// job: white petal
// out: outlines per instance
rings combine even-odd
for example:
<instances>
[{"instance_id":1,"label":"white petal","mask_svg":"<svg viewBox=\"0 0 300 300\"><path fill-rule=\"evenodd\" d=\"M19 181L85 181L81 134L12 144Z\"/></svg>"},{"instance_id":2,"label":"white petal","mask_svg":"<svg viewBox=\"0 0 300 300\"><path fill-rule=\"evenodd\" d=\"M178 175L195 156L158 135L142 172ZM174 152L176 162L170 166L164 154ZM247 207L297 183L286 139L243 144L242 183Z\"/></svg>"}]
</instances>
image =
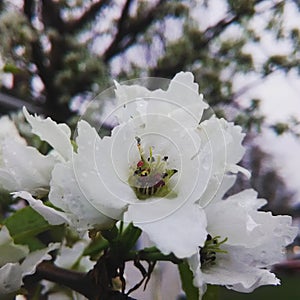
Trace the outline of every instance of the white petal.
<instances>
[{"instance_id":1,"label":"white petal","mask_svg":"<svg viewBox=\"0 0 300 300\"><path fill-rule=\"evenodd\" d=\"M201 123L198 127L198 133L202 141L201 148L199 154L211 161L211 173L210 180L208 184L208 190L203 198L200 199L199 203L201 206L205 206L214 198L214 194L216 194L221 186L225 175L229 172L235 172L245 170L235 164L242 158L245 151L241 143L245 135L241 133L241 126L234 126L233 123L229 123L224 120L213 117Z\"/></svg>"},{"instance_id":2,"label":"white petal","mask_svg":"<svg viewBox=\"0 0 300 300\"><path fill-rule=\"evenodd\" d=\"M18 189L16 181L12 175L9 171L3 168L0 168L0 190L2 189L8 191L12 191Z\"/></svg>"},{"instance_id":3,"label":"white petal","mask_svg":"<svg viewBox=\"0 0 300 300\"><path fill-rule=\"evenodd\" d=\"M167 98L170 102L174 102L177 107L178 108L170 112L171 116L183 124L188 127L196 127L199 122L200 122L203 112L208 106L203 100L203 95L199 93L199 89L198 84L194 82L194 75L190 72L180 72L173 78L167 91Z\"/></svg>"},{"instance_id":4,"label":"white petal","mask_svg":"<svg viewBox=\"0 0 300 300\"><path fill-rule=\"evenodd\" d=\"M70 218L68 215L63 212L57 210L48 206L44 205L42 201L37 199L33 198L30 193L23 191L14 193L13 194L14 197L19 197L23 199L27 200L31 207L36 211L42 216L43 216L48 223L52 225L58 225L66 223L67 224L71 223Z\"/></svg>"},{"instance_id":5,"label":"white petal","mask_svg":"<svg viewBox=\"0 0 300 300\"><path fill-rule=\"evenodd\" d=\"M251 177L251 172L243 167L239 166L240 165L229 164L228 166L227 164L227 169L226 171L230 172L235 174L239 172L243 173L247 178L248 179L252 178Z\"/></svg>"},{"instance_id":6,"label":"white petal","mask_svg":"<svg viewBox=\"0 0 300 300\"><path fill-rule=\"evenodd\" d=\"M7 294L13 292L17 290L21 287L22 283L22 270L19 264L17 263L7 263L7 264L1 267L0 270L0 295Z\"/></svg>"},{"instance_id":7,"label":"white petal","mask_svg":"<svg viewBox=\"0 0 300 300\"><path fill-rule=\"evenodd\" d=\"M76 243L75 243L72 247L62 246L59 253L56 258L55 263L58 267L66 268L67 269L71 269L71 267L74 271L74 265L76 262L76 270L79 271L83 272L87 272L91 269L92 269L96 262L97 261L92 261L87 257L86 256L82 257L83 252L86 247L87 247L87 243L84 241L80 241ZM80 262L78 266L77 263L80 258Z\"/></svg>"},{"instance_id":8,"label":"white petal","mask_svg":"<svg viewBox=\"0 0 300 300\"><path fill-rule=\"evenodd\" d=\"M198 251L198 247L204 244L207 234L205 229L206 225L206 219L203 210L197 205L183 205L183 206L164 218L152 221L153 222L133 222L135 226L139 227L148 235L151 240L164 254L168 254L172 252L179 258L189 257ZM125 221L133 219L132 213L138 214L138 207L141 207L141 214L146 213L143 209L147 206L139 205L141 206L134 206L134 212L131 211L131 205L125 215ZM148 206L151 214L151 206Z\"/></svg>"},{"instance_id":9,"label":"white petal","mask_svg":"<svg viewBox=\"0 0 300 300\"><path fill-rule=\"evenodd\" d=\"M204 109L207 108L207 104L203 100L203 96L199 95L198 84L194 83L194 78L192 73L188 72L179 72L172 80L166 92L160 89L150 91L144 87L136 85L129 86L116 84L116 94L120 109L117 111L119 122L125 122L132 118L138 117L142 115L151 114L162 114L166 116L170 116L177 121L186 127L196 127L200 120Z\"/></svg>"},{"instance_id":10,"label":"white petal","mask_svg":"<svg viewBox=\"0 0 300 300\"><path fill-rule=\"evenodd\" d=\"M10 180L8 183L4 181L2 184L3 188L9 191L27 190L34 193L42 188L47 188L49 185L51 176L51 172L55 163L55 159L51 155L45 156L38 152L37 149L19 143L12 139L6 138L2 143L2 155L4 164L2 168L2 172L6 171L9 175Z\"/></svg>"},{"instance_id":11,"label":"white petal","mask_svg":"<svg viewBox=\"0 0 300 300\"><path fill-rule=\"evenodd\" d=\"M47 253L59 248L60 243L52 243L46 248L29 253L20 266L20 263L8 263L4 265L4 266L0 268L0 295L8 293L15 291L19 289L23 283L22 281L22 277L33 274L36 270L36 266L44 260L49 260L53 258Z\"/></svg>"},{"instance_id":12,"label":"white petal","mask_svg":"<svg viewBox=\"0 0 300 300\"><path fill-rule=\"evenodd\" d=\"M117 102L119 108L115 111L118 119L120 123L127 122L130 118L138 116L147 112L146 107L147 109L147 102L144 100L151 96L151 92L144 87L136 85L128 86L124 85L120 85L119 83L115 81L115 88L116 86L115 93L117 98L118 104Z\"/></svg>"},{"instance_id":13,"label":"white petal","mask_svg":"<svg viewBox=\"0 0 300 300\"><path fill-rule=\"evenodd\" d=\"M12 138L18 142L22 144L26 145L26 141L20 136L18 130L13 121L10 120L8 116L2 116L0 119L0 129L1 127L0 136L0 141L8 137Z\"/></svg>"},{"instance_id":14,"label":"white petal","mask_svg":"<svg viewBox=\"0 0 300 300\"><path fill-rule=\"evenodd\" d=\"M206 189L199 202L205 207L211 203L212 202L218 201L222 199L225 194L233 185L236 180L236 176L234 175L228 175L221 173L217 174L214 174L211 176Z\"/></svg>"},{"instance_id":15,"label":"white petal","mask_svg":"<svg viewBox=\"0 0 300 300\"><path fill-rule=\"evenodd\" d=\"M26 119L30 124L32 128L32 132L40 137L40 139L45 141L49 143L65 160L71 159L72 155L73 148L71 142L70 143L71 132L70 128L65 124L58 124L52 120L48 117L47 119L43 119L38 116L34 116L30 115L24 106L23 112Z\"/></svg>"},{"instance_id":16,"label":"white petal","mask_svg":"<svg viewBox=\"0 0 300 300\"><path fill-rule=\"evenodd\" d=\"M14 263L25 257L29 252L29 248L25 245L19 245L15 244L6 226L3 226L0 231L0 266L2 266L6 264L7 263Z\"/></svg>"},{"instance_id":17,"label":"white petal","mask_svg":"<svg viewBox=\"0 0 300 300\"><path fill-rule=\"evenodd\" d=\"M228 243L232 245L239 245L253 248L261 245L270 244L269 250L276 246L277 250L291 243L297 234L297 229L291 226L291 217L287 216L272 216L271 213L259 212L256 210L265 204L266 200L256 198L257 194L254 190L246 190L223 201L215 202L205 208L208 220L208 231L213 235L220 235L225 238L228 237ZM275 253L280 254L281 252L275 251ZM270 257L273 257L270 252Z\"/></svg>"},{"instance_id":18,"label":"white petal","mask_svg":"<svg viewBox=\"0 0 300 300\"><path fill-rule=\"evenodd\" d=\"M256 288L261 285L277 285L281 282L274 275L267 270L253 267L252 266L243 264L236 260L234 256L235 251L229 247L225 249L229 252L226 254L219 254L216 261L216 265L210 268L202 270L202 276L204 281L209 284L222 285L226 285L226 287L242 292L252 292Z\"/></svg>"},{"instance_id":19,"label":"white petal","mask_svg":"<svg viewBox=\"0 0 300 300\"><path fill-rule=\"evenodd\" d=\"M49 199L51 203L65 211L71 219L70 225L80 231L96 227L99 228L109 227L114 221L111 217L104 214L103 211L106 212L104 208L101 207L101 194L95 194L100 203L96 208L92 203L93 198L89 195L95 190L96 185L91 184L91 181L86 182L87 187L80 181L78 177L76 179L71 162L65 164L57 164L53 171L52 175L51 186L49 195ZM79 167L76 167L77 171L81 171Z\"/></svg>"},{"instance_id":20,"label":"white petal","mask_svg":"<svg viewBox=\"0 0 300 300\"><path fill-rule=\"evenodd\" d=\"M227 163L229 163L234 164L239 162L242 158L245 152L245 148L242 146L242 142L245 136L245 135L242 131L242 127L237 125L234 125L234 123L226 121L225 119L219 119L219 123L220 123L224 133L226 142L226 147Z\"/></svg>"},{"instance_id":21,"label":"white petal","mask_svg":"<svg viewBox=\"0 0 300 300\"><path fill-rule=\"evenodd\" d=\"M100 139L95 130L86 122L79 122L78 129L79 134L77 139L78 149L78 154L74 160L74 170L79 184L84 192L90 194L88 198L94 206L103 209L105 206L112 209L116 209L115 213L107 210L107 214L118 219L130 200L135 196L133 191L128 184L129 169L127 153L128 148L132 143L130 139L124 140L118 134L117 138L113 132L113 138L107 137ZM133 135L133 142L136 142ZM117 155L115 155L115 150L117 150ZM101 199L98 198L101 194ZM115 127L114 133L117 129Z\"/></svg>"},{"instance_id":22,"label":"white petal","mask_svg":"<svg viewBox=\"0 0 300 300\"><path fill-rule=\"evenodd\" d=\"M30 275L34 273L38 264L45 260L50 260L53 258L48 253L59 248L60 244L61 243L52 243L48 245L48 247L43 249L32 252L28 255L22 263L21 265L23 277L27 275Z\"/></svg>"}]
</instances>

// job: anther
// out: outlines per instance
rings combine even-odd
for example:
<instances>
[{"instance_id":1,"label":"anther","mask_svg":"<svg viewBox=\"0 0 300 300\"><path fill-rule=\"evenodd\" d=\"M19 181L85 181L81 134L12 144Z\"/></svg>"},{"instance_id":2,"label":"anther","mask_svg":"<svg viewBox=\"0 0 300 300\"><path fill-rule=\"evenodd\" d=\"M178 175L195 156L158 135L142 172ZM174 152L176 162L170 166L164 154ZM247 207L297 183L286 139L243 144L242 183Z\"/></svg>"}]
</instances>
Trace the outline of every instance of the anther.
<instances>
[{"instance_id":1,"label":"anther","mask_svg":"<svg viewBox=\"0 0 300 300\"><path fill-rule=\"evenodd\" d=\"M137 136L135 138L138 144L138 146L141 142L141 138Z\"/></svg>"}]
</instances>

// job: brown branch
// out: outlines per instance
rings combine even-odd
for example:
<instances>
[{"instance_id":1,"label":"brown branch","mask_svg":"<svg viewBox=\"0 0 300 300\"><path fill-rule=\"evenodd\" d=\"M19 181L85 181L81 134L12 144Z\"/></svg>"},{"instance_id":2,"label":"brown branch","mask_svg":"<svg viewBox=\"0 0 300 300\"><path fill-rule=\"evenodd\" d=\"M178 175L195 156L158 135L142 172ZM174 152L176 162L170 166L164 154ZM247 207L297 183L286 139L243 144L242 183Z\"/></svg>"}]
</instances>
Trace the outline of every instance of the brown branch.
<instances>
[{"instance_id":1,"label":"brown branch","mask_svg":"<svg viewBox=\"0 0 300 300\"><path fill-rule=\"evenodd\" d=\"M82 29L88 22L91 22L102 9L112 1L108 0L101 0L103 1L98 1L92 4L78 19L70 21L66 24L66 31L70 34L71 34Z\"/></svg>"},{"instance_id":2,"label":"brown branch","mask_svg":"<svg viewBox=\"0 0 300 300\"><path fill-rule=\"evenodd\" d=\"M115 40L119 40L125 32L125 23L127 16L128 18L129 10L130 6L132 2L132 0L126 0L126 2L124 6L120 17L117 24L117 34L115 38Z\"/></svg>"},{"instance_id":3,"label":"brown branch","mask_svg":"<svg viewBox=\"0 0 300 300\"><path fill-rule=\"evenodd\" d=\"M31 282L36 282L43 279L59 284L63 285L85 296L90 300L104 300L102 296L99 293L99 284L98 284L92 280L94 279L87 274L79 272L68 270L58 267L54 265L50 262L43 262L37 266L36 271L34 275L27 276L24 280L25 284L30 281ZM105 296L105 300L135 300L117 291L112 291Z\"/></svg>"},{"instance_id":4,"label":"brown branch","mask_svg":"<svg viewBox=\"0 0 300 300\"><path fill-rule=\"evenodd\" d=\"M56 29L59 33L63 34L65 31L65 24L62 18L61 19L59 3L51 0L42 0L42 12L43 24L47 27L52 27Z\"/></svg>"},{"instance_id":5,"label":"brown branch","mask_svg":"<svg viewBox=\"0 0 300 300\"><path fill-rule=\"evenodd\" d=\"M126 23L124 21L122 15L126 16L127 12L126 11L126 5L124 6L122 14L118 23L119 25L122 24L122 29L118 31L114 39L110 45L106 50L103 56L105 62L107 62L115 56L124 51L133 44L136 40L139 34L145 32L150 25L156 20L158 15L162 14L162 8L166 1L167 0L160 0L147 14L137 19L137 18L128 19ZM127 1L129 6L131 1Z\"/></svg>"},{"instance_id":6,"label":"brown branch","mask_svg":"<svg viewBox=\"0 0 300 300\"><path fill-rule=\"evenodd\" d=\"M85 275L84 273L81 273L60 268L56 266L49 262L43 262L36 268L36 274L39 278L48 280L66 286L90 299L94 299L97 290L97 286L92 283Z\"/></svg>"},{"instance_id":7,"label":"brown branch","mask_svg":"<svg viewBox=\"0 0 300 300\"><path fill-rule=\"evenodd\" d=\"M49 68L47 68L45 64L46 58L43 52L42 47L39 40L37 39L31 43L32 59L38 70L38 73L46 88L46 89L50 86L51 88L52 84L52 82L51 84L53 78ZM24 13L31 25L31 23L34 13L34 1L30 0L25 0L24 3ZM37 36L38 34L33 26L31 26L31 28L35 33Z\"/></svg>"},{"instance_id":8,"label":"brown branch","mask_svg":"<svg viewBox=\"0 0 300 300\"><path fill-rule=\"evenodd\" d=\"M24 0L24 6L23 11L24 9L24 14L25 14L31 22L33 14L34 8L34 1L32 0Z\"/></svg>"}]
</instances>

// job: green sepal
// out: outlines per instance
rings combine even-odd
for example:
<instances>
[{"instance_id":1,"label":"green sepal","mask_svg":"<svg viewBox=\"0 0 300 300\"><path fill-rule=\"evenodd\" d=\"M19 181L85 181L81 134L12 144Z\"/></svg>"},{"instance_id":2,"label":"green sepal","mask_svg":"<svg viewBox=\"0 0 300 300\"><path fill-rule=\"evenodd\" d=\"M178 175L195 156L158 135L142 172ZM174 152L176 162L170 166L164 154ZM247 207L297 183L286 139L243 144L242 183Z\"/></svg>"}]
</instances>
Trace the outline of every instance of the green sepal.
<instances>
[{"instance_id":1,"label":"green sepal","mask_svg":"<svg viewBox=\"0 0 300 300\"><path fill-rule=\"evenodd\" d=\"M121 234L118 239L121 247L124 252L124 253L128 253L129 251L133 249L140 236L142 232L141 229L138 228L133 225L133 223L130 223Z\"/></svg>"},{"instance_id":2,"label":"green sepal","mask_svg":"<svg viewBox=\"0 0 300 300\"><path fill-rule=\"evenodd\" d=\"M116 225L115 225L111 228L106 230L102 230L101 233L103 237L107 240L111 242L117 238L119 231Z\"/></svg>"},{"instance_id":3,"label":"green sepal","mask_svg":"<svg viewBox=\"0 0 300 300\"><path fill-rule=\"evenodd\" d=\"M193 283L193 274L189 267L187 262L185 261L178 265L179 272L181 280L182 288L186 295L186 299L189 300L199 300L199 289L194 286Z\"/></svg>"},{"instance_id":4,"label":"green sepal","mask_svg":"<svg viewBox=\"0 0 300 300\"><path fill-rule=\"evenodd\" d=\"M82 255L83 256L90 256L92 260L93 259L98 259L102 251L109 247L109 242L104 237L100 235L100 236L94 239L85 249Z\"/></svg>"}]
</instances>

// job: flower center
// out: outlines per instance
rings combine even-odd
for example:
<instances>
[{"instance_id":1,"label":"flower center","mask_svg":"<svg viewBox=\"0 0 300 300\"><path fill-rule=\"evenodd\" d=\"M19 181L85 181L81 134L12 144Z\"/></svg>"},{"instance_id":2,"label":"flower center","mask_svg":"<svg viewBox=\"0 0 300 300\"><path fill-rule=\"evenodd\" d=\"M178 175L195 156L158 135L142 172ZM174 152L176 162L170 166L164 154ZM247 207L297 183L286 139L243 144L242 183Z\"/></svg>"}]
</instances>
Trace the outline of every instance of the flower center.
<instances>
[{"instance_id":1,"label":"flower center","mask_svg":"<svg viewBox=\"0 0 300 300\"><path fill-rule=\"evenodd\" d=\"M137 145L140 156L140 160L136 164L133 168L132 166L128 182L129 184L135 192L138 199L140 200L144 200L154 196L157 197L165 197L172 192L168 184L170 179L174 174L178 172L176 169L167 169L168 156L162 156L158 155L155 157L153 156L152 147L149 148L149 156L146 160L141 144L141 139L138 137L136 137Z\"/></svg>"},{"instance_id":2,"label":"flower center","mask_svg":"<svg viewBox=\"0 0 300 300\"><path fill-rule=\"evenodd\" d=\"M214 265L217 257L217 253L227 253L227 251L220 248L222 244L223 244L229 239L227 238L226 238L220 241L218 241L222 238L219 236L212 238L212 236L208 234L207 239L203 247L199 247L199 251L201 266L201 268L210 267L208 266Z\"/></svg>"}]
</instances>

